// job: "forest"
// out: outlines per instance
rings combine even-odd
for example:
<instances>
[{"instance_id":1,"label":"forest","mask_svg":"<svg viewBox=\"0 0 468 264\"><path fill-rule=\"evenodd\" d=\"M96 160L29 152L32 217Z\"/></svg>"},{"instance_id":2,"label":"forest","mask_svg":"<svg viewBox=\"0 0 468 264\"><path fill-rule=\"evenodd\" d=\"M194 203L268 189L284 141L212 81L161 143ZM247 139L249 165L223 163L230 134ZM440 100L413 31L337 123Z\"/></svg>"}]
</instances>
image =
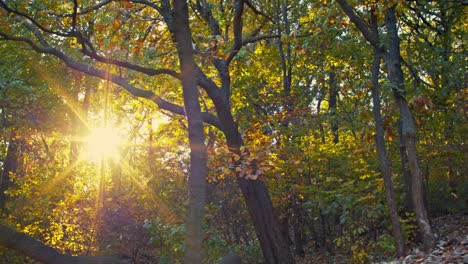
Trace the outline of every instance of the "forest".
<instances>
[{"instance_id":1,"label":"forest","mask_svg":"<svg viewBox=\"0 0 468 264\"><path fill-rule=\"evenodd\" d=\"M374 263L468 263L468 210L467 107L468 85L467 56L468 2L464 0L314 0L0 0L0 263L181 263L190 264L213 263L229 264Z\"/></svg>"}]
</instances>

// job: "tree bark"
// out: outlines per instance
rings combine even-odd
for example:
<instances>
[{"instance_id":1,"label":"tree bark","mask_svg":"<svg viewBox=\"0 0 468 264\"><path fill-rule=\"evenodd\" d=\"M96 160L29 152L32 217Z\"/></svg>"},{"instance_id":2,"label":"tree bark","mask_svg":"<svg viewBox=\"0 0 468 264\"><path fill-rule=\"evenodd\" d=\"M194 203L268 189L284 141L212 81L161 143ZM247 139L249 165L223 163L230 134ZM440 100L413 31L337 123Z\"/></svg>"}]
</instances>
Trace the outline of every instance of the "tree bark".
<instances>
[{"instance_id":1,"label":"tree bark","mask_svg":"<svg viewBox=\"0 0 468 264\"><path fill-rule=\"evenodd\" d=\"M260 180L250 180L238 176L237 181L242 193L258 237L264 258L266 263L271 264L288 264L296 263L290 251L289 246L285 238L282 234L278 218L274 210L269 193L264 182ZM227 144L231 152L241 156L240 149L243 143L238 127L232 116L227 104L214 100L215 105L223 127L223 132L226 138Z\"/></svg>"},{"instance_id":2,"label":"tree bark","mask_svg":"<svg viewBox=\"0 0 468 264\"><path fill-rule=\"evenodd\" d=\"M389 80L393 87L396 102L399 108L400 113L402 134L405 144L412 181L412 197L415 210L416 218L425 249L430 250L434 245L434 238L428 218L426 208L424 202L422 176L416 148L416 136L414 120L405 97L405 90L403 73L401 67L401 60L399 42L400 42L397 29L395 13L395 6L386 9L385 24L387 28L388 34L389 45L386 63L388 72Z\"/></svg>"},{"instance_id":3,"label":"tree bark","mask_svg":"<svg viewBox=\"0 0 468 264\"><path fill-rule=\"evenodd\" d=\"M16 132L12 131L10 134L10 138L5 159L3 165L3 169L0 180L0 209L2 212L6 212L6 198L7 198L5 193L9 188L11 183L10 174L17 172L18 163L18 159L20 148L20 140L16 138L17 136Z\"/></svg>"},{"instance_id":4,"label":"tree bark","mask_svg":"<svg viewBox=\"0 0 468 264\"><path fill-rule=\"evenodd\" d=\"M339 142L338 126L338 122L336 114L337 114L337 105L338 93L339 91L337 85L336 78L335 67L332 67L332 68L329 74L329 82L328 80L329 88L329 110L331 126L331 130L333 135L333 143L336 144Z\"/></svg>"},{"instance_id":5,"label":"tree bark","mask_svg":"<svg viewBox=\"0 0 468 264\"><path fill-rule=\"evenodd\" d=\"M395 6L386 9L385 22L388 34L388 51L382 50L384 61L387 67L388 77L395 95L395 100L400 112L402 135L402 139L405 143L405 147L408 158L408 162L411 174L412 188L412 198L419 229L422 236L425 249L428 250L434 246L434 239L427 215L427 212L424 203L422 177L416 150L416 136L414 120L405 97L405 89L403 72L401 66L400 41L398 34L395 12ZM368 42L376 49L383 49L379 43L378 32L372 30L358 14L353 9L346 0L337 0L338 3L350 19L359 30Z\"/></svg>"},{"instance_id":6,"label":"tree bark","mask_svg":"<svg viewBox=\"0 0 468 264\"><path fill-rule=\"evenodd\" d=\"M293 226L294 241L295 255L302 257L304 257L305 253L304 248L304 239L303 224L304 226L303 219L303 214L302 209L301 202L298 196L294 195L292 203L293 208L294 220L295 220Z\"/></svg>"},{"instance_id":7,"label":"tree bark","mask_svg":"<svg viewBox=\"0 0 468 264\"><path fill-rule=\"evenodd\" d=\"M72 256L63 254L39 241L23 233L18 232L4 225L0 224L0 245L17 251L24 255L42 263L55 264L120 264L129 263L129 262L116 257L106 256Z\"/></svg>"},{"instance_id":8,"label":"tree bark","mask_svg":"<svg viewBox=\"0 0 468 264\"><path fill-rule=\"evenodd\" d=\"M408 159L405 145L405 141L402 133L402 129L401 120L399 120L398 123L399 141L399 145L401 161L401 165L403 181L404 190L405 194L405 198L404 211L407 212L414 212L414 207L413 203L412 194L411 174L409 170Z\"/></svg>"},{"instance_id":9,"label":"tree bark","mask_svg":"<svg viewBox=\"0 0 468 264\"><path fill-rule=\"evenodd\" d=\"M266 188L265 183L259 180L249 180L241 178L238 178L238 183L242 192L254 224L258 239L259 239L266 264L282 264L295 263L294 259L292 256L288 245L280 230L278 220L276 216L273 212L273 208L270 197Z\"/></svg>"},{"instance_id":10,"label":"tree bark","mask_svg":"<svg viewBox=\"0 0 468 264\"><path fill-rule=\"evenodd\" d=\"M376 143L377 152L380 164L380 169L383 176L386 196L392 228L392 233L395 240L395 244L398 258L405 255L405 246L398 214L398 210L394 195L394 190L392 176L392 171L390 167L389 160L385 147L384 132L381 113L379 87L378 83L380 66L381 56L378 50L374 48L374 60L372 68L372 90L371 88L373 103L373 109L376 131L375 141Z\"/></svg>"},{"instance_id":11,"label":"tree bark","mask_svg":"<svg viewBox=\"0 0 468 264\"><path fill-rule=\"evenodd\" d=\"M197 68L193 57L192 36L189 24L187 4L185 0L175 0L173 3L174 35L179 56L180 68L183 90L183 95L185 110L188 122L188 126L190 150L189 200L188 214L186 224L186 235L185 239L186 245L185 257L184 262L194 264L202 263L202 248L203 234L204 210L206 195L207 155L200 104L198 99L197 72Z\"/></svg>"}]
</instances>

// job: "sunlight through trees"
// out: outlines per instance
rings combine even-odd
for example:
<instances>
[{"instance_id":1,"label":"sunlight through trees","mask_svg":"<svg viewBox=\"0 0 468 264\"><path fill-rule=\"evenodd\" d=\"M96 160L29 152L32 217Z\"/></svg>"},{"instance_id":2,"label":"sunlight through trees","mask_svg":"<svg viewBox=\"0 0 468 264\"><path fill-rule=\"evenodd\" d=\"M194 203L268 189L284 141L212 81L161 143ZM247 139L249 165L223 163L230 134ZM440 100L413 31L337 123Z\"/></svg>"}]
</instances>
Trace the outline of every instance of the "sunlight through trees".
<instances>
[{"instance_id":1,"label":"sunlight through trees","mask_svg":"<svg viewBox=\"0 0 468 264\"><path fill-rule=\"evenodd\" d=\"M218 263L333 263L337 262L370 263L401 257L417 247L429 253L441 237L432 226L434 217L467 213L467 142L466 2L444 0L414 1L170 0L73 0L69 1L19 0L0 0L0 263L71 263Z\"/></svg>"}]
</instances>

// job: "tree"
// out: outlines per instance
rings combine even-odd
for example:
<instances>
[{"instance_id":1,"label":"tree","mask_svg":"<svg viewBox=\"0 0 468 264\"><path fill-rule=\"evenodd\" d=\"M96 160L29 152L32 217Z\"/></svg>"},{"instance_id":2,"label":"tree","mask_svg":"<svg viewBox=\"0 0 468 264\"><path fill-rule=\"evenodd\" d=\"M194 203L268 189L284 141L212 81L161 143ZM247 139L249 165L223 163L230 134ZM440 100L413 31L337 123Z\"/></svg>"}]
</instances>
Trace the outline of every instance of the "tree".
<instances>
[{"instance_id":1,"label":"tree","mask_svg":"<svg viewBox=\"0 0 468 264\"><path fill-rule=\"evenodd\" d=\"M387 203L392 224L392 229L397 252L397 256L401 257L405 255L405 248L403 236L401 229L400 220L398 214L398 208L396 204L392 176L392 171L389 163L389 159L385 148L384 131L382 123L382 117L380 111L380 100L379 85L378 81L379 77L380 64L381 56L377 50L374 50L374 57L375 55L372 71L372 89L371 87L373 102L373 111L376 129L376 134L375 138L377 151L380 163L381 172L384 178L385 188L387 199Z\"/></svg>"},{"instance_id":2,"label":"tree","mask_svg":"<svg viewBox=\"0 0 468 264\"><path fill-rule=\"evenodd\" d=\"M406 91L405 89L403 72L401 66L400 40L398 35L395 12L395 5L391 5L385 9L385 24L388 36L388 44L387 51L381 47L377 32L372 31L362 18L358 16L346 0L338 0L339 4L350 19L361 32L366 39L374 48L382 50L383 59L387 67L388 78L395 96L395 101L399 108L401 121L402 136L407 154L409 166L411 174L412 197L415 209L416 217L420 232L423 238L424 245L427 251L434 246L434 238L427 215L427 213L424 202L423 193L422 176L416 148L416 134L413 116L409 108L405 95Z\"/></svg>"},{"instance_id":3,"label":"tree","mask_svg":"<svg viewBox=\"0 0 468 264\"><path fill-rule=\"evenodd\" d=\"M207 162L207 154L203 124L198 96L197 83L197 67L193 57L193 50L191 42L191 38L192 34L189 27L189 21L188 8L185 0L176 0L174 3L174 11L173 15L174 23L174 33L180 64L181 79L183 88L183 93L185 112L188 121L189 141L191 150L190 155L189 197L189 212L186 223L187 227L186 244L185 263L202 263L202 241L203 233L202 229L204 221L204 213L206 190Z\"/></svg>"}]
</instances>

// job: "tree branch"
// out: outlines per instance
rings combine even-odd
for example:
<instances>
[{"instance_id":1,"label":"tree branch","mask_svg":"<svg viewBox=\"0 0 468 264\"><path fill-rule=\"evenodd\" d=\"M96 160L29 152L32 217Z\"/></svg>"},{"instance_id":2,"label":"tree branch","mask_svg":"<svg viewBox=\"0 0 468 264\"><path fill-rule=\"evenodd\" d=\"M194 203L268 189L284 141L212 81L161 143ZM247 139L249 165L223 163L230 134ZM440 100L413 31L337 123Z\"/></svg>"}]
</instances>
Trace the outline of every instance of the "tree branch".
<instances>
[{"instance_id":1,"label":"tree branch","mask_svg":"<svg viewBox=\"0 0 468 264\"><path fill-rule=\"evenodd\" d=\"M169 111L173 113L185 116L186 115L183 107L167 101L150 91L138 88L131 84L125 79L121 77L93 67L92 66L83 64L75 61L64 53L50 46L40 46L36 44L31 40L26 38L11 36L0 30L0 36L7 40L23 42L29 45L37 52L52 55L60 59L69 67L92 76L94 76L104 80L108 80L118 85L134 96L144 98L152 101L157 104L159 108ZM203 121L216 127L221 129L221 126L217 117L209 113L204 112L202 115Z\"/></svg>"},{"instance_id":2,"label":"tree branch","mask_svg":"<svg viewBox=\"0 0 468 264\"><path fill-rule=\"evenodd\" d=\"M275 23L274 20L264 13L258 10L250 1L251 0L244 0L245 3L255 14L260 15L264 17L268 20L273 23Z\"/></svg>"},{"instance_id":3,"label":"tree branch","mask_svg":"<svg viewBox=\"0 0 468 264\"><path fill-rule=\"evenodd\" d=\"M114 1L115 0L105 0L101 2L94 6L91 6L86 8L82 11L77 12L76 15L80 16L81 15L87 14L93 11L95 11L99 9L105 5L110 3ZM45 8L39 6L34 3L30 3L30 5L41 11L47 12L47 14L57 17L70 17L74 15L75 14L58 14L52 11Z\"/></svg>"},{"instance_id":4,"label":"tree branch","mask_svg":"<svg viewBox=\"0 0 468 264\"><path fill-rule=\"evenodd\" d=\"M378 37L376 33L371 31L369 27L361 17L357 15L353 8L352 8L346 0L337 0L338 3L349 18L356 26L363 35L368 42L373 46L377 48L379 48L378 41Z\"/></svg>"},{"instance_id":5,"label":"tree branch","mask_svg":"<svg viewBox=\"0 0 468 264\"><path fill-rule=\"evenodd\" d=\"M213 35L221 35L221 32L218 21L215 19L208 5L205 0L201 4L199 0L197 0L195 5L196 9L200 12L203 18L208 24L210 28Z\"/></svg>"},{"instance_id":6,"label":"tree branch","mask_svg":"<svg viewBox=\"0 0 468 264\"><path fill-rule=\"evenodd\" d=\"M234 18L233 27L234 41L234 45L231 50L230 54L226 61L226 64L229 65L232 60L242 47L243 42L242 39L242 17L244 9L243 7L244 5L244 0L236 0L234 4Z\"/></svg>"},{"instance_id":7,"label":"tree branch","mask_svg":"<svg viewBox=\"0 0 468 264\"><path fill-rule=\"evenodd\" d=\"M82 53L90 57L95 60L103 63L110 64L118 66L139 72L151 76L159 75L164 74L169 75L176 78L180 80L181 77L179 73L174 70L163 68L159 69L155 69L149 68L134 64L128 62L102 56L98 54L94 51L85 49L81 49Z\"/></svg>"},{"instance_id":8,"label":"tree branch","mask_svg":"<svg viewBox=\"0 0 468 264\"><path fill-rule=\"evenodd\" d=\"M0 0L0 7L2 8L10 14L14 14L28 20L32 23L38 28L42 31L51 34L63 37L68 37L72 36L71 33L64 33L55 31L48 29L43 26L30 16L29 15L24 13L17 10L12 9L2 0Z\"/></svg>"}]
</instances>

